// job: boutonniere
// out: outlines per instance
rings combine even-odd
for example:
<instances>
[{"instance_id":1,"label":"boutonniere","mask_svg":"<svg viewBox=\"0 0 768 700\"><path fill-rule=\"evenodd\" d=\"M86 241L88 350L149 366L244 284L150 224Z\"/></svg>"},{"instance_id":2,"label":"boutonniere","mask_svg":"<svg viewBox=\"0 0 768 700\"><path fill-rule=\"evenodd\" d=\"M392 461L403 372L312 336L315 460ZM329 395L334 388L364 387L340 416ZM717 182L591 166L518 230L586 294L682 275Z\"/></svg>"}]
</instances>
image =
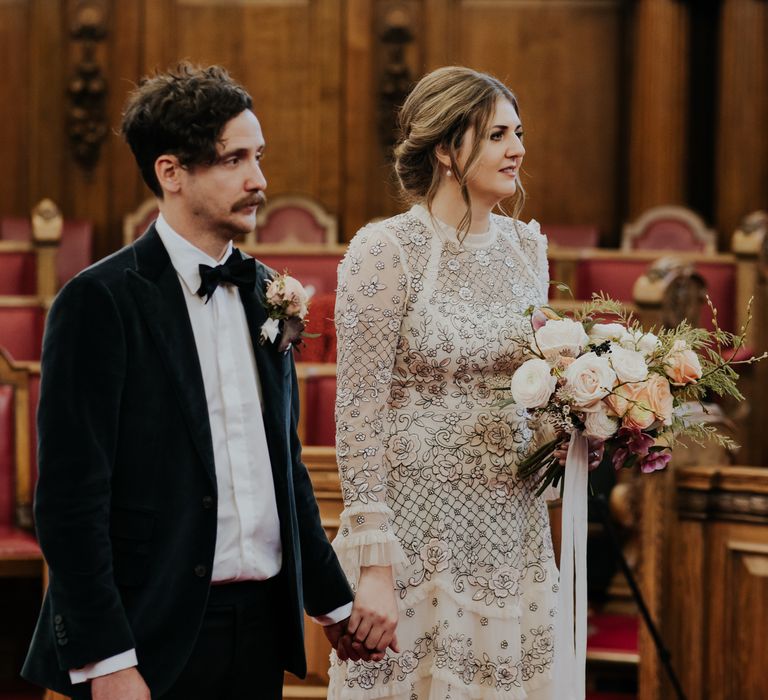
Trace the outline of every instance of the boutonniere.
<instances>
[{"instance_id":1,"label":"boutonniere","mask_svg":"<svg viewBox=\"0 0 768 700\"><path fill-rule=\"evenodd\" d=\"M300 346L303 337L317 337L317 334L306 334L304 330L306 326L309 303L309 296L299 281L285 273L266 281L265 307L268 317L267 321L261 326L260 339L262 344L268 340L274 344L279 335L277 350L282 353L287 350L293 345Z\"/></svg>"}]
</instances>

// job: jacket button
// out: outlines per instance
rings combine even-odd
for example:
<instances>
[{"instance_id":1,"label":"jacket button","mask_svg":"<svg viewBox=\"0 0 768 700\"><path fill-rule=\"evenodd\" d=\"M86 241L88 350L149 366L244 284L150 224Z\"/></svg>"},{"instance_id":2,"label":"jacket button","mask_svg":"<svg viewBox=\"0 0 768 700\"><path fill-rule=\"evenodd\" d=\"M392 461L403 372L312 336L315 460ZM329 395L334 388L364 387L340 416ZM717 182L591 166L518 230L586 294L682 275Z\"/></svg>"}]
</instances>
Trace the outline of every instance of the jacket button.
<instances>
[{"instance_id":1,"label":"jacket button","mask_svg":"<svg viewBox=\"0 0 768 700\"><path fill-rule=\"evenodd\" d=\"M201 564L199 564L195 566L194 570L194 574L198 577L202 578L206 576L207 572L207 567Z\"/></svg>"},{"instance_id":2,"label":"jacket button","mask_svg":"<svg viewBox=\"0 0 768 700\"><path fill-rule=\"evenodd\" d=\"M213 507L214 503L214 500L212 496L209 495L202 498L202 505L204 509L209 510Z\"/></svg>"},{"instance_id":3,"label":"jacket button","mask_svg":"<svg viewBox=\"0 0 768 700\"><path fill-rule=\"evenodd\" d=\"M58 623L54 625L55 629L55 630L60 631L64 630L64 625L59 623Z\"/></svg>"},{"instance_id":4,"label":"jacket button","mask_svg":"<svg viewBox=\"0 0 768 700\"><path fill-rule=\"evenodd\" d=\"M58 630L56 633L56 637L60 639L65 639L66 637L66 632L62 631L63 630Z\"/></svg>"},{"instance_id":5,"label":"jacket button","mask_svg":"<svg viewBox=\"0 0 768 700\"><path fill-rule=\"evenodd\" d=\"M62 623L63 619L61 615L59 614L58 614L54 616L54 621L57 625L58 624Z\"/></svg>"},{"instance_id":6,"label":"jacket button","mask_svg":"<svg viewBox=\"0 0 768 700\"><path fill-rule=\"evenodd\" d=\"M62 637L57 640L58 645L63 646L64 646L68 643L68 639L66 637Z\"/></svg>"}]
</instances>

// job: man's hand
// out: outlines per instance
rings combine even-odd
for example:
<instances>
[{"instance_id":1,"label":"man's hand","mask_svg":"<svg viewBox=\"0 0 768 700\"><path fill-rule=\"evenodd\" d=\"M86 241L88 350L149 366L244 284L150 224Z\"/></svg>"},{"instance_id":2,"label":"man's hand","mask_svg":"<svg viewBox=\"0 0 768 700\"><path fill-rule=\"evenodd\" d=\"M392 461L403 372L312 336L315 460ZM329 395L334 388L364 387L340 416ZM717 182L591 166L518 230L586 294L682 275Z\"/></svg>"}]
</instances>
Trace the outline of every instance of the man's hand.
<instances>
[{"instance_id":1,"label":"man's hand","mask_svg":"<svg viewBox=\"0 0 768 700\"><path fill-rule=\"evenodd\" d=\"M148 687L136 667L132 667L117 672L95 678L91 682L91 688L92 700L151 700L151 695Z\"/></svg>"},{"instance_id":2,"label":"man's hand","mask_svg":"<svg viewBox=\"0 0 768 700\"><path fill-rule=\"evenodd\" d=\"M338 622L330 625L323 626L324 633L334 649L337 649L339 642L347 630L348 623L350 618L348 617Z\"/></svg>"},{"instance_id":3,"label":"man's hand","mask_svg":"<svg viewBox=\"0 0 768 700\"><path fill-rule=\"evenodd\" d=\"M353 660L362 660L380 661L384 658L386 649L390 648L396 653L400 652L395 631L398 619L398 612L392 577L392 570L390 566L371 566L362 568L359 583L347 629L347 634L340 639L337 652L343 661L345 656Z\"/></svg>"}]
</instances>

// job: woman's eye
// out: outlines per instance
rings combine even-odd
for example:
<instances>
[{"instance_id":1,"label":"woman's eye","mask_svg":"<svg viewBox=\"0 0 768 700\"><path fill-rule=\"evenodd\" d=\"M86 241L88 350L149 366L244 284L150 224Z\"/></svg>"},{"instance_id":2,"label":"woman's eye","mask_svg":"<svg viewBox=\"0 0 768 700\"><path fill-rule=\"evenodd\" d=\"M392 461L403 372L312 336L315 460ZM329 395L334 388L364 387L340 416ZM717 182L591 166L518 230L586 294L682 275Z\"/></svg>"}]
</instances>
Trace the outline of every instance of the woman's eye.
<instances>
[{"instance_id":1,"label":"woman's eye","mask_svg":"<svg viewBox=\"0 0 768 700\"><path fill-rule=\"evenodd\" d=\"M499 131L497 132L492 132L490 136L490 139L494 141L500 141L503 137L503 132Z\"/></svg>"},{"instance_id":2,"label":"woman's eye","mask_svg":"<svg viewBox=\"0 0 768 700\"><path fill-rule=\"evenodd\" d=\"M523 131L517 131L519 132L515 132L515 134L520 141L524 140L523 139L524 133Z\"/></svg>"}]
</instances>

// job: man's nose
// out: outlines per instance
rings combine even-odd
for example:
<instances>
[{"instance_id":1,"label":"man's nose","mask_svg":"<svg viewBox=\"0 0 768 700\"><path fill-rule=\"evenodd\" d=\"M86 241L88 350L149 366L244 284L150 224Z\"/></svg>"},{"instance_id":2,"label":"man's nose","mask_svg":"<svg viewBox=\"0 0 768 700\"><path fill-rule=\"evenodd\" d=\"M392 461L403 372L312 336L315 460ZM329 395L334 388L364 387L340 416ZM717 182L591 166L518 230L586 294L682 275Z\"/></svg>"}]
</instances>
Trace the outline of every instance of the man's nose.
<instances>
[{"instance_id":1,"label":"man's nose","mask_svg":"<svg viewBox=\"0 0 768 700\"><path fill-rule=\"evenodd\" d=\"M259 164L257 162L253 168L246 181L245 186L246 190L251 191L261 191L267 189L267 181Z\"/></svg>"}]
</instances>

